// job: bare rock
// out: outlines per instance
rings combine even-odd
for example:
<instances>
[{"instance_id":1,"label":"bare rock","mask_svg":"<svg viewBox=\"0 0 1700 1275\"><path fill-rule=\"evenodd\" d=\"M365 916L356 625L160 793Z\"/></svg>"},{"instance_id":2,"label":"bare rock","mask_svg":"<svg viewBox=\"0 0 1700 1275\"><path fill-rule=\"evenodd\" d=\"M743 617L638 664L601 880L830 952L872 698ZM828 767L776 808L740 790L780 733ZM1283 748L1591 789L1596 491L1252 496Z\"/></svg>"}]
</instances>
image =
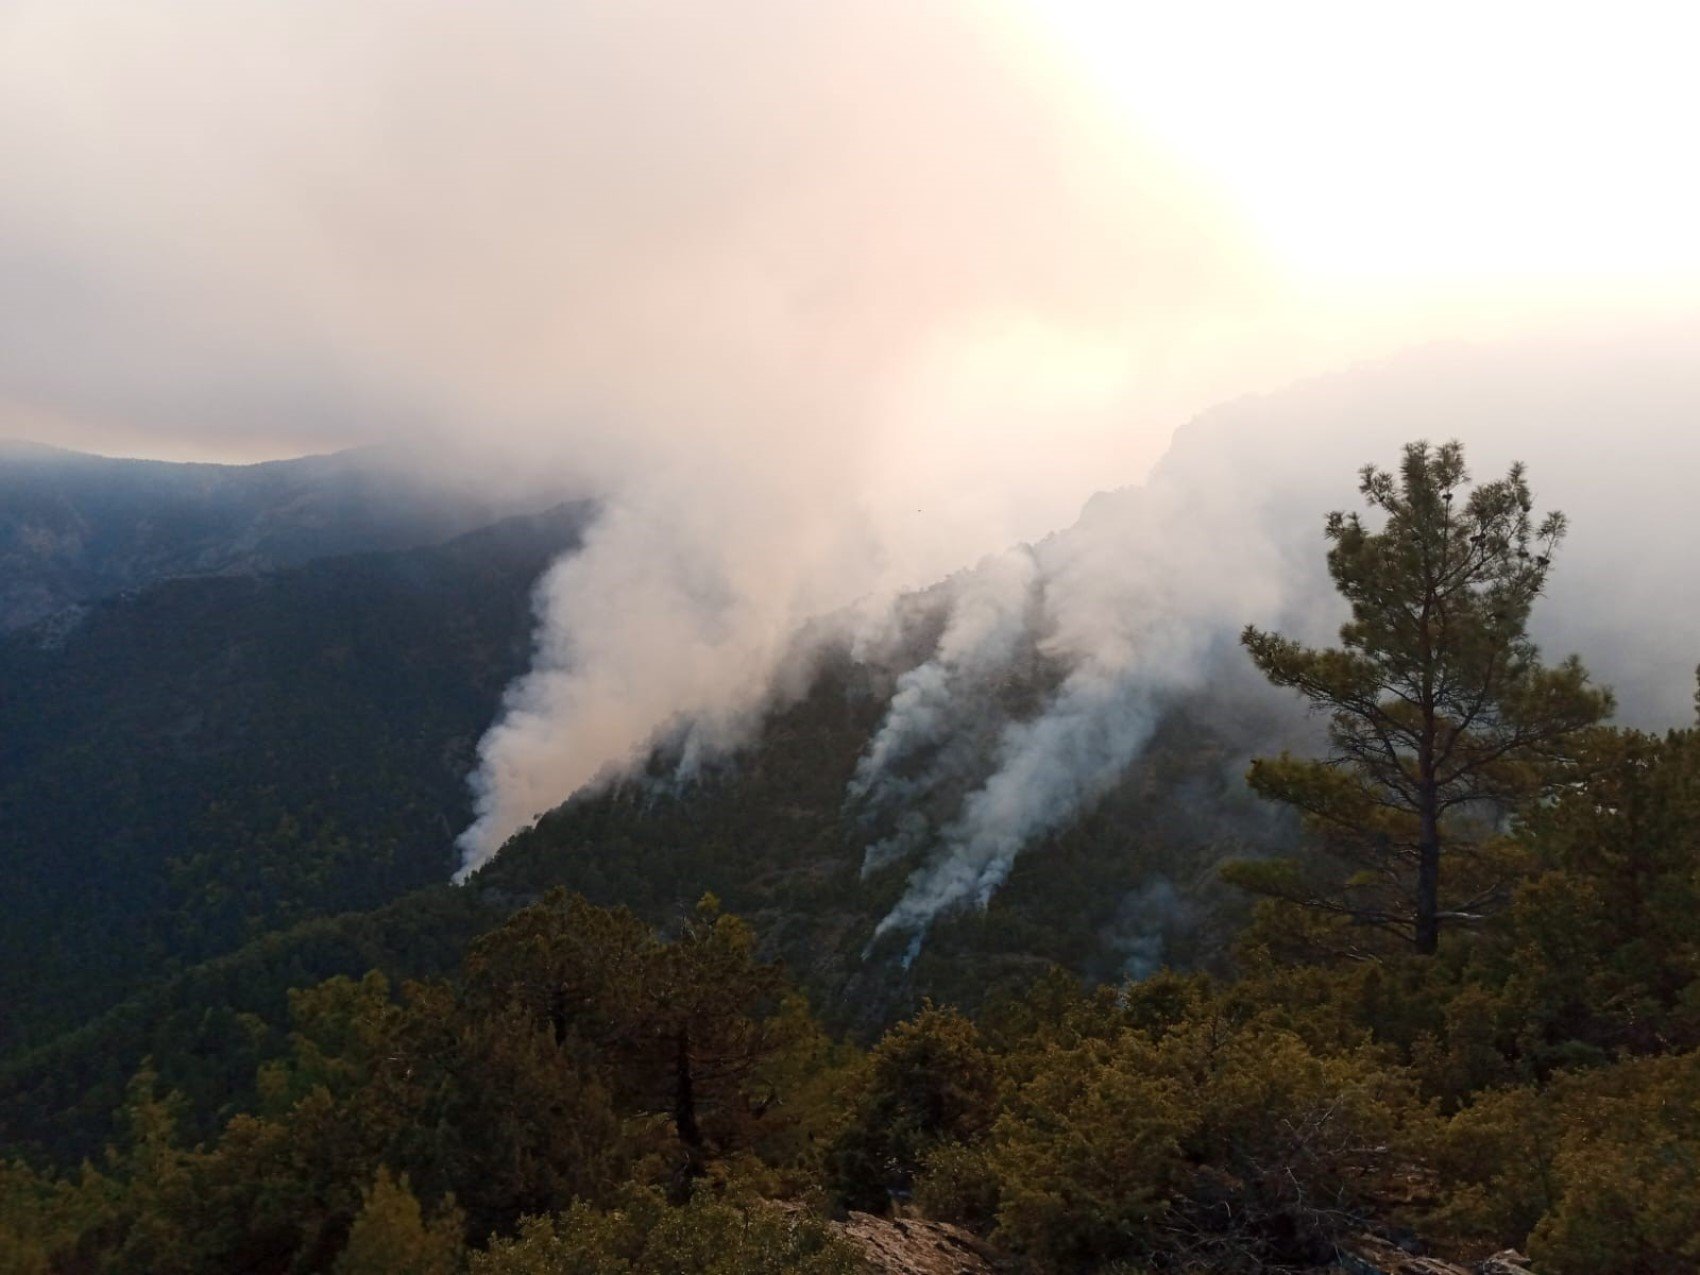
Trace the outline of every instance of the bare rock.
<instances>
[{"instance_id":1,"label":"bare rock","mask_svg":"<svg viewBox=\"0 0 1700 1275\"><path fill-rule=\"evenodd\" d=\"M863 1250L871 1269L879 1275L994 1275L993 1251L967 1232L948 1224L913 1219L885 1218L852 1211L846 1221L837 1225L844 1236Z\"/></svg>"},{"instance_id":2,"label":"bare rock","mask_svg":"<svg viewBox=\"0 0 1700 1275\"><path fill-rule=\"evenodd\" d=\"M1533 1275L1530 1259L1516 1251L1507 1249L1484 1260L1477 1268L1479 1275Z\"/></svg>"},{"instance_id":3,"label":"bare rock","mask_svg":"<svg viewBox=\"0 0 1700 1275\"><path fill-rule=\"evenodd\" d=\"M873 1275L997 1275L1010 1269L1010 1261L968 1232L948 1224L912 1218L884 1218L852 1211L846 1221L834 1224L843 1236L860 1248ZM1332 1271L1340 1275L1535 1275L1527 1258L1513 1250L1505 1250L1482 1261L1465 1264L1414 1253L1381 1236L1363 1232L1343 1244Z\"/></svg>"},{"instance_id":4,"label":"bare rock","mask_svg":"<svg viewBox=\"0 0 1700 1275\"><path fill-rule=\"evenodd\" d=\"M1342 1247L1338 1267L1346 1275L1472 1275L1468 1268L1437 1258L1414 1255L1387 1241L1375 1236L1363 1235L1352 1238Z\"/></svg>"},{"instance_id":5,"label":"bare rock","mask_svg":"<svg viewBox=\"0 0 1700 1275\"><path fill-rule=\"evenodd\" d=\"M1342 1247L1338 1269L1348 1275L1535 1275L1527 1258L1513 1250L1505 1250L1480 1262L1466 1265L1434 1257L1416 1255L1379 1236L1363 1234L1354 1237Z\"/></svg>"}]
</instances>

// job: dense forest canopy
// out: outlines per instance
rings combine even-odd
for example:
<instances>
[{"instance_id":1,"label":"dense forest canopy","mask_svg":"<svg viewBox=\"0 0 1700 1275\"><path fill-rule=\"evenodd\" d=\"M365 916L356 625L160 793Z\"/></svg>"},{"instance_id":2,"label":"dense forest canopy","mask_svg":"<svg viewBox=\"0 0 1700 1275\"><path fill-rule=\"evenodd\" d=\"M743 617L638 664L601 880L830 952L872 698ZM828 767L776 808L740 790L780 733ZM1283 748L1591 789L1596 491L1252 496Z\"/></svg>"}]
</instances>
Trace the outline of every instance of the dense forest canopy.
<instances>
[{"instance_id":1,"label":"dense forest canopy","mask_svg":"<svg viewBox=\"0 0 1700 1275\"><path fill-rule=\"evenodd\" d=\"M375 907L448 877L450 830L468 817L463 781L478 735L528 656L531 584L554 556L576 544L589 512L570 504L548 513L505 520L439 545L334 557L273 573L185 577L87 605L66 629L39 626L0 636L0 846L7 865L9 920L0 933L0 1051L38 1043L71 1029L170 973L237 949L252 939L313 918Z\"/></svg>"}]
</instances>

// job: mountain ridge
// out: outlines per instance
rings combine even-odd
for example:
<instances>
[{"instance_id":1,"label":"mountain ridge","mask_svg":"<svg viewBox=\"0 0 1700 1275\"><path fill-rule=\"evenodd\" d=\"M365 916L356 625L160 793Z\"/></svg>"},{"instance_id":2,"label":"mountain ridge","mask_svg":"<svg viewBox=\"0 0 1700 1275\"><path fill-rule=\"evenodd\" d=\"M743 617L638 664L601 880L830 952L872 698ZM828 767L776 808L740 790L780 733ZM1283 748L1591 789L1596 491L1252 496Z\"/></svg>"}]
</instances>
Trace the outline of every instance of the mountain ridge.
<instances>
[{"instance_id":1,"label":"mountain ridge","mask_svg":"<svg viewBox=\"0 0 1700 1275\"><path fill-rule=\"evenodd\" d=\"M478 737L530 652L532 584L549 563L576 544L592 510L582 502L498 522L440 545L327 558L270 573L178 578L88 604L78 625L63 633L47 621L0 637L0 845L11 876L11 921L0 935L4 1043L38 1040L99 1010L158 975L230 949L264 930L322 914L369 907L450 874L452 828L467 817L464 778Z\"/></svg>"},{"instance_id":2,"label":"mountain ridge","mask_svg":"<svg viewBox=\"0 0 1700 1275\"><path fill-rule=\"evenodd\" d=\"M488 481L404 449L374 447L241 465L105 457L31 442L13 442L0 447L0 631L16 629L93 600L176 576L250 574L353 552L400 549L442 542L507 517L539 512L573 495L566 483Z\"/></svg>"}]
</instances>

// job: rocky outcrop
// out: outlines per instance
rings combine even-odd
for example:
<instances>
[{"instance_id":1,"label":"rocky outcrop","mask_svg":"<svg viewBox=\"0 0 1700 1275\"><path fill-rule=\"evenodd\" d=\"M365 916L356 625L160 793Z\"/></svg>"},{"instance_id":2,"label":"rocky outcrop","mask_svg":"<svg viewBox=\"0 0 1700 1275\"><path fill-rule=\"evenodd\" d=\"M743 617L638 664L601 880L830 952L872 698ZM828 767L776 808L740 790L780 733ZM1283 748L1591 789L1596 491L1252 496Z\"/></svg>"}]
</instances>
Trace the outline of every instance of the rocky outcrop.
<instances>
[{"instance_id":1,"label":"rocky outcrop","mask_svg":"<svg viewBox=\"0 0 1700 1275\"><path fill-rule=\"evenodd\" d=\"M1534 1275L1528 1259L1514 1250L1506 1250L1477 1263L1462 1264L1437 1258L1412 1254L1384 1238L1361 1234L1344 1245L1337 1269L1345 1275Z\"/></svg>"},{"instance_id":2,"label":"rocky outcrop","mask_svg":"<svg viewBox=\"0 0 1700 1275\"><path fill-rule=\"evenodd\" d=\"M835 1224L843 1235L861 1248L874 1275L993 1275L1011 1269L1007 1257L1000 1261L997 1253L969 1233L951 1225L917 1219L885 1218L852 1211L846 1221ZM1362 1234L1343 1244L1333 1275L1535 1275L1527 1257L1509 1249L1475 1263L1461 1263L1412 1253L1381 1236Z\"/></svg>"},{"instance_id":3,"label":"rocky outcrop","mask_svg":"<svg viewBox=\"0 0 1700 1275\"><path fill-rule=\"evenodd\" d=\"M846 1221L837 1224L843 1235L863 1250L872 1271L880 1275L992 1275L997 1270L992 1251L970 1234L951 1225L929 1221L880 1217L852 1211Z\"/></svg>"}]
</instances>

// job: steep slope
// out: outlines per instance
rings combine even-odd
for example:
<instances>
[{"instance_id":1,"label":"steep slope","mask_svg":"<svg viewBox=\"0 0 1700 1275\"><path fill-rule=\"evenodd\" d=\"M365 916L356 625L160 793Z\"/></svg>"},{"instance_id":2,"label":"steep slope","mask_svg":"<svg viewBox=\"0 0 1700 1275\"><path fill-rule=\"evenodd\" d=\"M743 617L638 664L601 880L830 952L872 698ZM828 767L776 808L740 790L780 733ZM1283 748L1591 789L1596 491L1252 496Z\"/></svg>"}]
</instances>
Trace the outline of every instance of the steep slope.
<instances>
[{"instance_id":1,"label":"steep slope","mask_svg":"<svg viewBox=\"0 0 1700 1275\"><path fill-rule=\"evenodd\" d=\"M287 1050L289 989L312 986L330 978L380 969L399 979L438 976L454 969L471 939L499 923L506 914L469 891L440 886L415 891L385 908L313 919L249 942L240 949L155 982L73 1030L0 1063L0 1153L69 1164L98 1155L114 1133L112 1116L123 1100L126 1083L148 1059L170 1086L188 1097L184 1131L195 1139L213 1136L229 1116L254 1104L257 1065Z\"/></svg>"},{"instance_id":2,"label":"steep slope","mask_svg":"<svg viewBox=\"0 0 1700 1275\"><path fill-rule=\"evenodd\" d=\"M970 1006L1014 987L1052 963L1098 979L1148 971L1166 963L1196 967L1221 957L1240 905L1215 879L1222 860L1287 845L1295 830L1248 794L1241 779L1246 756L1291 735L1294 716L1253 695L1235 702L1244 679L1224 667L1217 692L1178 696L1167 707L1149 745L1102 798L1032 848L986 908L953 908L941 917L911 966L903 963L903 944L875 938L875 926L903 893L912 865L899 860L864 872L865 848L887 830L845 799L847 789L890 700L897 669L857 662L841 647L825 652L808 694L772 712L757 743L714 771L682 787L670 779L666 749L658 753L647 776L577 797L517 836L473 881L483 894L518 901L560 884L599 902L627 904L663 924L707 891L756 924L769 954L784 960L833 1022L871 1029L931 996ZM1036 668L1033 685L1004 687L1011 699L1036 698L1046 673ZM946 808L959 793L935 792L932 798Z\"/></svg>"},{"instance_id":3,"label":"steep slope","mask_svg":"<svg viewBox=\"0 0 1700 1275\"><path fill-rule=\"evenodd\" d=\"M0 1145L72 1157L97 1151L126 1079L151 1056L164 1082L188 1096L198 1130L208 1132L251 1091L254 1065L285 1041L287 988L376 967L399 979L440 972L466 940L555 885L581 891L596 902L626 904L665 930L705 892L755 923L766 956L782 958L831 1024L867 1035L929 997L974 1007L1016 988L1055 964L1095 979L1145 973L1165 962L1194 968L1220 962L1244 905L1217 882L1221 860L1287 846L1294 829L1249 796L1240 780L1246 751L1285 736L1292 720L1251 696L1227 668L1219 692L1172 703L1149 748L1090 813L1031 849L986 910L958 910L941 919L915 962L905 969L889 942L868 948L875 926L904 888L905 868L860 874L870 828L844 800L845 788L888 703L897 668L857 663L842 646L824 651L805 695L773 710L756 742L687 787L672 781L665 748L654 757L649 776L575 798L521 834L466 887L423 889L374 912L305 922L151 987L76 1031L16 1057L0 1071ZM920 606L909 658L920 659L934 615ZM434 846L439 872L449 844L439 828ZM1031 696L1036 688L1011 686L1011 697Z\"/></svg>"},{"instance_id":4,"label":"steep slope","mask_svg":"<svg viewBox=\"0 0 1700 1275\"><path fill-rule=\"evenodd\" d=\"M242 466L116 459L0 440L0 631L18 628L105 596L175 576L251 572L289 566L332 555L398 549L437 543L511 515L538 511L563 498L562 494L474 483L398 450L371 449Z\"/></svg>"},{"instance_id":5,"label":"steep slope","mask_svg":"<svg viewBox=\"0 0 1700 1275\"><path fill-rule=\"evenodd\" d=\"M0 995L9 1047L72 1026L158 975L213 956L274 928L325 913L372 907L449 874L451 832L467 818L464 775L505 684L525 666L530 634L529 589L551 558L575 542L588 514L584 506L563 506L548 514L511 520L438 547L329 559L271 575L179 579L94 605L74 631L32 628L0 639L0 859L7 873L8 917L0 932Z\"/></svg>"}]
</instances>

